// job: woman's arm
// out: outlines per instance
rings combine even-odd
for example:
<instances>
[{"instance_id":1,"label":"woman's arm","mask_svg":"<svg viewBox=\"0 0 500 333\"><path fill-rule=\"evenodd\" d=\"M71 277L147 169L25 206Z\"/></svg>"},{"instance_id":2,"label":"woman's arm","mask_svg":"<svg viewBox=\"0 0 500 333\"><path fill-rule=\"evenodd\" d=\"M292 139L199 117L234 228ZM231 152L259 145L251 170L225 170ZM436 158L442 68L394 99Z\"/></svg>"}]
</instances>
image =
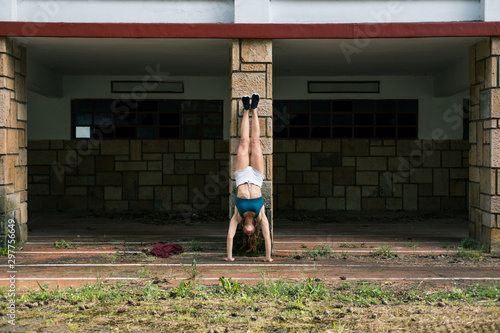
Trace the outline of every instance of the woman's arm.
<instances>
[{"instance_id":1,"label":"woman's arm","mask_svg":"<svg viewBox=\"0 0 500 333\"><path fill-rule=\"evenodd\" d=\"M260 214L259 214L262 231L265 242L266 256L267 257L263 260L269 262L274 261L271 257L271 239L270 234L269 223L267 217L265 213L265 207L263 207Z\"/></svg>"},{"instance_id":2,"label":"woman's arm","mask_svg":"<svg viewBox=\"0 0 500 333\"><path fill-rule=\"evenodd\" d=\"M236 207L235 207L235 211L233 216L230 221L227 237L227 257L223 260L230 261L234 261L234 258L232 257L233 239L235 235L238 223L239 223L239 214Z\"/></svg>"}]
</instances>

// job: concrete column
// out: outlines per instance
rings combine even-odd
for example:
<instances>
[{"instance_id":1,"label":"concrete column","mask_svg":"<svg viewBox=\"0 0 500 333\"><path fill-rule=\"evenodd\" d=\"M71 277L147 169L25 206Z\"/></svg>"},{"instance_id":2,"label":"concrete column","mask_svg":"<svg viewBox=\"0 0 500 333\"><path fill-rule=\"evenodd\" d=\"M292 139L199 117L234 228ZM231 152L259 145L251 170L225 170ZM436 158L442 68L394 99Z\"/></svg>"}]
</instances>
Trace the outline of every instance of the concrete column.
<instances>
[{"instance_id":1,"label":"concrete column","mask_svg":"<svg viewBox=\"0 0 500 333\"><path fill-rule=\"evenodd\" d=\"M471 237L479 241L493 254L500 254L500 90L498 70L500 51L500 38L487 38L470 47L470 62L469 66L470 76L470 140L471 146L469 154L470 167L469 184L469 212L471 224L469 229Z\"/></svg>"},{"instance_id":2,"label":"concrete column","mask_svg":"<svg viewBox=\"0 0 500 333\"><path fill-rule=\"evenodd\" d=\"M261 133L261 143L266 165L266 177L262 189L267 216L270 224L271 236L273 228L272 212L273 208L272 192L273 132L272 83L272 40L246 39L234 39L231 45L231 59L230 82L231 90L230 94L231 104L230 127L230 170L231 180L230 189L231 193L230 206L230 217L233 215L236 195L236 188L234 179L235 163L240 137L240 125L243 113L243 109L241 101L241 96L257 93L261 96L258 111Z\"/></svg>"},{"instance_id":3,"label":"concrete column","mask_svg":"<svg viewBox=\"0 0 500 333\"><path fill-rule=\"evenodd\" d=\"M27 124L27 112L26 97L27 93L26 82L26 49L16 44L7 37L0 37L0 246L5 246L9 232L8 221L13 219L16 223L16 238L19 243L27 240L27 136L26 130Z\"/></svg>"}]
</instances>

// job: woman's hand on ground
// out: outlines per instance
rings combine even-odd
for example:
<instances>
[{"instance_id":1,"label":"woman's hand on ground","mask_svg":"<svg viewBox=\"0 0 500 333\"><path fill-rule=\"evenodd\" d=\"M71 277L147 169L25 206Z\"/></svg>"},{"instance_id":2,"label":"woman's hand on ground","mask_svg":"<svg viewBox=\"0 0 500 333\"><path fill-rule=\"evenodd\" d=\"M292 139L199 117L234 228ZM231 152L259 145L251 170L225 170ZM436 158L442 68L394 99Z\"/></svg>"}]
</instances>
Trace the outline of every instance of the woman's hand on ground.
<instances>
[{"instance_id":1,"label":"woman's hand on ground","mask_svg":"<svg viewBox=\"0 0 500 333\"><path fill-rule=\"evenodd\" d=\"M229 258L225 257L227 258L222 259L226 261L231 261L231 262L235 260L234 258Z\"/></svg>"}]
</instances>

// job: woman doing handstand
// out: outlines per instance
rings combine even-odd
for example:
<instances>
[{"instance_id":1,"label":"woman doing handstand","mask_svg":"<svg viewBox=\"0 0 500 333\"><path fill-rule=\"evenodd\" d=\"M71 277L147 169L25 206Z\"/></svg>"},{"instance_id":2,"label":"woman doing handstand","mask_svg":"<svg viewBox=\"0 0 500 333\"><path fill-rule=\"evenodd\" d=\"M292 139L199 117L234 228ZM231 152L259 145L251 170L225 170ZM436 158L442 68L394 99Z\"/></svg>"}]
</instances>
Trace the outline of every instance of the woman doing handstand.
<instances>
[{"instance_id":1,"label":"woman doing handstand","mask_svg":"<svg viewBox=\"0 0 500 333\"><path fill-rule=\"evenodd\" d=\"M244 112L241 124L241 139L237 153L234 173L237 189L236 205L234 213L230 221L227 238L227 261L233 261L232 252L233 240L238 224L243 221L243 231L247 238L246 242L249 246L251 250L255 251L258 240L258 232L256 235L256 221L260 223L265 242L266 256L264 260L270 262L274 260L271 257L271 241L268 220L265 213L265 208L261 190L264 178L265 166L264 159L260 143L260 127L256 108L257 109L259 98L259 94L253 94L251 101L249 96L242 97ZM250 128L250 124L249 113L251 109L252 115L251 137L249 136ZM249 147L252 151L249 157Z\"/></svg>"}]
</instances>

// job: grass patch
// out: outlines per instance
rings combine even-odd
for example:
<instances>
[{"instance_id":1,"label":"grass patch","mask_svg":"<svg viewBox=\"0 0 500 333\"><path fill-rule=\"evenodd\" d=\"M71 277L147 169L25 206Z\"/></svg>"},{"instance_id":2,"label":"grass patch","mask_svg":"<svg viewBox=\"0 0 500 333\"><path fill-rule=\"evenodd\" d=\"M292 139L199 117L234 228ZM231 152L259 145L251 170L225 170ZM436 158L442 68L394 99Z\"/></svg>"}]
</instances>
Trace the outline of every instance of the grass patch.
<instances>
[{"instance_id":1,"label":"grass patch","mask_svg":"<svg viewBox=\"0 0 500 333\"><path fill-rule=\"evenodd\" d=\"M396 251L392 251L392 246L386 245L381 245L380 249L374 250L375 251L370 251L370 255L373 257L392 258L394 258L398 256L398 254Z\"/></svg>"},{"instance_id":2,"label":"grass patch","mask_svg":"<svg viewBox=\"0 0 500 333\"><path fill-rule=\"evenodd\" d=\"M0 256L8 256L9 252L7 247L0 247Z\"/></svg>"},{"instance_id":3,"label":"grass patch","mask_svg":"<svg viewBox=\"0 0 500 333\"><path fill-rule=\"evenodd\" d=\"M197 251L202 251L203 249L203 248L200 242L194 239L189 242L191 250L196 252Z\"/></svg>"},{"instance_id":4,"label":"grass patch","mask_svg":"<svg viewBox=\"0 0 500 333\"><path fill-rule=\"evenodd\" d=\"M67 242L63 239L62 238L61 242L55 241L53 244L53 248L60 249L73 248L72 244Z\"/></svg>"},{"instance_id":5,"label":"grass patch","mask_svg":"<svg viewBox=\"0 0 500 333\"><path fill-rule=\"evenodd\" d=\"M118 254L116 253L111 254L107 253L103 253L105 254L100 254L99 257L105 260L109 260L110 263L115 263L116 259L118 258Z\"/></svg>"},{"instance_id":6,"label":"grass patch","mask_svg":"<svg viewBox=\"0 0 500 333\"><path fill-rule=\"evenodd\" d=\"M314 257L330 257L333 252L333 251L332 247L326 244L322 244L318 245L315 245L313 249L311 250L306 251L306 255Z\"/></svg>"},{"instance_id":7,"label":"grass patch","mask_svg":"<svg viewBox=\"0 0 500 333\"><path fill-rule=\"evenodd\" d=\"M456 255L459 257L476 260L482 260L484 257L484 250L483 248L479 249L469 249L461 247L458 247Z\"/></svg>"},{"instance_id":8,"label":"grass patch","mask_svg":"<svg viewBox=\"0 0 500 333\"><path fill-rule=\"evenodd\" d=\"M483 248L483 247L480 243L473 239L467 238L463 238L465 239L462 239L459 246L465 249L471 249L478 250Z\"/></svg>"},{"instance_id":9,"label":"grass patch","mask_svg":"<svg viewBox=\"0 0 500 333\"><path fill-rule=\"evenodd\" d=\"M467 313L474 309L474 323L483 323L487 326L473 327L468 331L494 331L499 325L492 311L498 311L497 300L500 296L500 285L475 284L450 287L436 287L429 283L375 283L342 281L329 283L311 277L298 280L271 279L261 272L262 281L255 285L247 285L229 278L220 277L218 285L204 285L191 280L184 280L176 287L162 287L145 279L124 284L100 281L78 288L51 288L46 283L17 295L17 325L29 331L44 331L56 327L81 331L85 323L85 331L190 331L201 331L218 330L267 332L272 331L301 332L318 331L325 332L368 331L387 332L387 320L391 321L391 329L402 331L431 331L442 323L444 316L449 316L460 328L469 329L465 326L470 320ZM408 319L417 310L422 310L426 320L414 322ZM0 297L7 296L7 288L0 288ZM6 311L7 303L0 303L0 311ZM26 303L37 303L40 305L27 309ZM378 320L372 320L373 313L378 314ZM440 311L447 311L442 315Z\"/></svg>"},{"instance_id":10,"label":"grass patch","mask_svg":"<svg viewBox=\"0 0 500 333\"><path fill-rule=\"evenodd\" d=\"M347 252L349 251L344 250L340 253L339 257L343 259L348 259L350 256L351 255Z\"/></svg>"},{"instance_id":11,"label":"grass patch","mask_svg":"<svg viewBox=\"0 0 500 333\"><path fill-rule=\"evenodd\" d=\"M482 260L484 257L484 253L485 251L483 246L475 240L469 238L465 238L461 240L461 241L456 254L459 257L476 260Z\"/></svg>"}]
</instances>

